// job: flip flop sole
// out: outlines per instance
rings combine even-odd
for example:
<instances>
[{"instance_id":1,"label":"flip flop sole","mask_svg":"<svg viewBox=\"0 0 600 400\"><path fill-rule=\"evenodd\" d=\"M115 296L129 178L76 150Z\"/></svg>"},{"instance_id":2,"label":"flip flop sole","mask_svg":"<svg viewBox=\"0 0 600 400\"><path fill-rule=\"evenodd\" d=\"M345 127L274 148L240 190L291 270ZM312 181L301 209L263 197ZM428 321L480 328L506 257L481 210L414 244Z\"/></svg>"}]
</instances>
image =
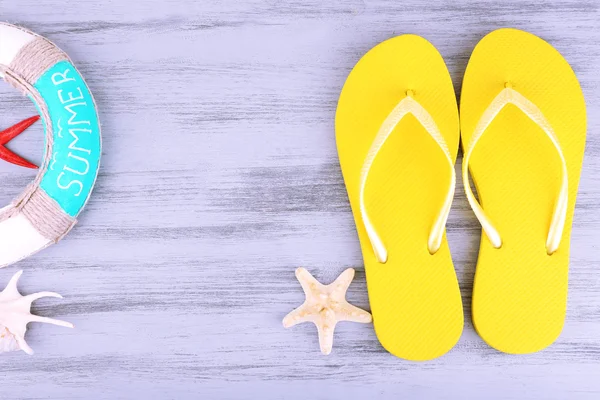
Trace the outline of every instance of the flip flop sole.
<instances>
[{"instance_id":1,"label":"flip flop sole","mask_svg":"<svg viewBox=\"0 0 600 400\"><path fill-rule=\"evenodd\" d=\"M382 265L376 259L361 216L359 204L359 185L361 170L370 147L382 123L398 103L412 90L414 98L431 114L455 160L459 139L459 125L455 93L447 68L439 52L425 39L412 35L404 35L383 42L368 52L357 64L349 75L341 93L336 114L336 138L341 166L356 224L366 270L367 284L376 333L381 344L392 354L408 360L429 360L444 354L453 347L461 335L464 321L459 287L445 235L440 249L433 255L429 253L427 245L432 226L444 202L451 176L446 160L439 146L414 116L409 114L399 122L374 160L365 189L365 202L371 221L382 239L388 252L388 261Z\"/></svg>"},{"instance_id":2,"label":"flip flop sole","mask_svg":"<svg viewBox=\"0 0 600 400\"><path fill-rule=\"evenodd\" d=\"M500 29L489 34L481 40L474 50L465 73L461 97L461 138L464 149L484 111L507 83L539 108L554 130L565 158L568 172L568 207L565 227L558 251L551 255L547 255L546 242L554 208L560 189L561 166L558 154L545 132L514 105L508 105L494 118L473 151L469 168L483 208L502 238L502 247L497 249L492 246L486 235L482 234L473 290L472 315L476 331L490 346L507 353L531 353L547 347L560 335L565 318L568 280L569 246L574 208L585 145L586 117L584 98L576 77L568 63L551 45L534 35L514 29Z\"/></svg>"}]
</instances>

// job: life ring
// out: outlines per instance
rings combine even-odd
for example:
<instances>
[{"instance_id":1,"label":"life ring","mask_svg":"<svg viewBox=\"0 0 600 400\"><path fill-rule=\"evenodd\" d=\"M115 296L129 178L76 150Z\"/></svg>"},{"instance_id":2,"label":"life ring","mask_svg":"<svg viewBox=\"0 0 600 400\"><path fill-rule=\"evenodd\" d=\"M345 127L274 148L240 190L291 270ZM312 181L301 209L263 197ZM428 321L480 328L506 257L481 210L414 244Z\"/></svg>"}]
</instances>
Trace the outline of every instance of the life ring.
<instances>
[{"instance_id":1,"label":"life ring","mask_svg":"<svg viewBox=\"0 0 600 400\"><path fill-rule=\"evenodd\" d=\"M96 180L101 152L101 134L95 102L84 80L67 55L49 40L20 27L0 22L0 76L7 82L24 93L34 102L41 117L45 134L45 152L37 176L13 202L0 210L0 267L7 266L57 242L67 234L76 222L76 218L86 204Z\"/></svg>"}]
</instances>

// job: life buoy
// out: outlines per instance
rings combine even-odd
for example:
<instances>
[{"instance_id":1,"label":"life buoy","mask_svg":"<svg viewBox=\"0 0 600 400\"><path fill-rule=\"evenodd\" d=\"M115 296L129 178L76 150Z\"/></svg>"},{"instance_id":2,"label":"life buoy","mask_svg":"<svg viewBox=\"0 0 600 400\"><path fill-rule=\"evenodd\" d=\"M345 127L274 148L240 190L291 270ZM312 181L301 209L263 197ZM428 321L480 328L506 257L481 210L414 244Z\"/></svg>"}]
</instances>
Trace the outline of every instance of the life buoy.
<instances>
[{"instance_id":1,"label":"life buoy","mask_svg":"<svg viewBox=\"0 0 600 400\"><path fill-rule=\"evenodd\" d=\"M13 86L27 95L35 104L43 122L45 135L45 152L37 176L13 202L0 210L0 267L16 262L58 241L67 234L76 222L76 218L86 204L96 180L101 152L101 134L95 102L84 80L67 55L49 40L22 28L10 24L0 23L0 77Z\"/></svg>"}]
</instances>

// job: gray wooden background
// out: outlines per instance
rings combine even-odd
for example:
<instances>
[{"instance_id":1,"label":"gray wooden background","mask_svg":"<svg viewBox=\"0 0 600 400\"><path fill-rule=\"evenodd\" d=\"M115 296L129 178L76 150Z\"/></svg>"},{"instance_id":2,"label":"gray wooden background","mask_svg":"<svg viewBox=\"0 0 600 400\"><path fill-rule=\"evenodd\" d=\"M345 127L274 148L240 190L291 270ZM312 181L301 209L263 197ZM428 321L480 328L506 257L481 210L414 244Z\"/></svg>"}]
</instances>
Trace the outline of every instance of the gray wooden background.
<instances>
[{"instance_id":1,"label":"gray wooden background","mask_svg":"<svg viewBox=\"0 0 600 400\"><path fill-rule=\"evenodd\" d=\"M82 71L98 102L103 126L104 149L100 176L93 196L74 231L60 244L0 272L1 286L20 268L25 270L20 287L25 294L47 289L63 293L65 300L45 299L35 303L34 312L74 322L76 330L33 324L26 338L37 354L12 353L0 355L0 399L359 399L380 397L399 399L598 399L600 395L600 137L600 11L599 1L427 1L407 0L393 2L128 0L0 0L0 20L21 24L50 38L70 54ZM470 319L470 299L480 231L459 184L448 227L449 239L463 294L467 322L461 340L450 353L432 362L412 363L391 356L379 345L371 325L341 323L336 330L333 353L327 358L319 353L315 327L306 323L285 331L280 324L284 315L304 300L294 276L295 267L304 266L325 282L350 265L358 270L348 297L354 304L369 309L360 251L337 159L333 123L338 95L349 71L361 56L380 41L404 33L417 33L429 39L443 54L457 89L473 46L483 35L498 27L518 27L541 36L562 52L578 74L587 100L589 120L588 141L573 234L567 324L557 343L536 355L510 356L491 349L475 334ZM34 105L4 84L0 90L0 130L35 112ZM34 176L31 171L0 163L1 201L6 204ZM39 123L8 147L36 161L41 157L42 133Z\"/></svg>"}]
</instances>

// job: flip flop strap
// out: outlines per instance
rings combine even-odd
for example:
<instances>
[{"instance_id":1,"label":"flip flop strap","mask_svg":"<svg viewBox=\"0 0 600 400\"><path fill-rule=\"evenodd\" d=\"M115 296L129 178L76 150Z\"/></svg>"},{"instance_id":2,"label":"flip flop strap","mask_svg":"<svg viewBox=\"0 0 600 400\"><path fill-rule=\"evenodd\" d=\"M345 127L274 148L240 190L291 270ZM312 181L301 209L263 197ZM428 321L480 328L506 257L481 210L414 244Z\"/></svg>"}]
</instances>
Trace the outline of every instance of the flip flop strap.
<instances>
[{"instance_id":1,"label":"flip flop strap","mask_svg":"<svg viewBox=\"0 0 600 400\"><path fill-rule=\"evenodd\" d=\"M552 127L539 108L507 83L504 88L494 99L482 115L476 126L469 144L464 152L462 168L462 176L468 200L486 235L495 248L501 248L502 240L499 234L475 197L471 189L468 177L468 166L471 155L477 143L490 124L504 107L509 104L515 105L535 123L541 127L553 144L561 161L561 182L560 191L555 206L546 242L546 249L548 254L554 253L558 248L561 240L566 218L568 199L568 177L566 163L557 137Z\"/></svg>"},{"instance_id":2,"label":"flip flop strap","mask_svg":"<svg viewBox=\"0 0 600 400\"><path fill-rule=\"evenodd\" d=\"M443 152L448 162L448 168L451 175L449 186L444 203L435 220L428 239L428 250L432 255L440 248L446 223L453 199L456 179L452 157L445 141L432 116L413 97L413 93L409 90L406 97L397 104L383 122L368 152L361 170L360 179L360 211L363 223L377 259L380 263L386 263L388 255L386 248L370 219L365 204L365 187L371 167L379 151L400 121L408 114L412 114L433 138Z\"/></svg>"}]
</instances>

